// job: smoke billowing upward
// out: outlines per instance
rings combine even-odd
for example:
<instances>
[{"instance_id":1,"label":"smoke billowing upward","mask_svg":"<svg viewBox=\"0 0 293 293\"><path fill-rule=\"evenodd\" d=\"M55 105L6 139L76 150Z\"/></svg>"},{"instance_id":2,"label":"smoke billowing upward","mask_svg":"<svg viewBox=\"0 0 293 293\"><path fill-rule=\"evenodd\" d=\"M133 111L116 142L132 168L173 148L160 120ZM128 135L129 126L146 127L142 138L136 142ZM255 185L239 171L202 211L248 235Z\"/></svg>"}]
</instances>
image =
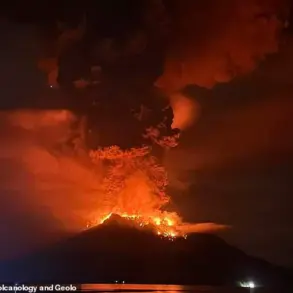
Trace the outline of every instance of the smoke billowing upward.
<instances>
[{"instance_id":1,"label":"smoke billowing upward","mask_svg":"<svg viewBox=\"0 0 293 293\"><path fill-rule=\"evenodd\" d=\"M201 1L183 0L181 1L173 1L172 16L174 30L172 32L171 39L166 58L162 76L157 80L156 84L170 94L171 100L175 100L174 107L176 127L184 129L196 120L199 106L194 100L192 107L186 107L186 97L179 98L177 93L173 98L173 92L182 90L188 85L195 85L210 88L219 83L228 82L235 77L252 71L269 54L277 52L279 45L281 33L288 15L288 6L286 1L265 1L253 0L245 1L237 0L223 1L219 0L211 1Z\"/></svg>"},{"instance_id":2,"label":"smoke billowing upward","mask_svg":"<svg viewBox=\"0 0 293 293\"><path fill-rule=\"evenodd\" d=\"M192 124L198 116L199 104L189 102L187 97L181 97L178 93L173 97L174 92L180 91L188 85L195 85L210 88L218 83L227 82L236 77L252 71L269 55L278 51L282 29L286 24L288 16L288 1L271 0L267 1L257 0L249 0L244 2L240 0L229 0L224 2L219 0L211 0L203 2L188 0L159 1L143 1L136 15L132 13L129 17L135 20L132 28L122 34L123 44L115 34L102 38L96 43L93 55L98 59L110 64L118 64L125 60L131 60L140 54L142 59L148 57L143 55L150 47L157 51L165 49L163 74L154 83L170 95L175 114L174 127L184 129ZM78 28L66 30L61 33L59 40L59 47L66 48L76 41L81 39L85 32L85 25L83 20ZM55 84L56 74L54 60L43 64L51 74L48 74L49 83ZM152 46L156 42L156 49ZM148 63L153 61L148 59Z\"/></svg>"},{"instance_id":3,"label":"smoke billowing upward","mask_svg":"<svg viewBox=\"0 0 293 293\"><path fill-rule=\"evenodd\" d=\"M285 24L288 7L285 1L268 1L250 0L244 2L240 0L199 2L190 0L174 1L174 31L165 64L164 73L156 83L167 90L179 90L190 84L194 84L205 87L211 87L219 82L226 82L238 75L252 71L267 55L278 51L280 33Z\"/></svg>"},{"instance_id":4,"label":"smoke billowing upward","mask_svg":"<svg viewBox=\"0 0 293 293\"><path fill-rule=\"evenodd\" d=\"M19 253L40 244L46 244L67 233L76 232L85 228L87 223L93 219L99 212L108 211L117 206L127 209L160 208L163 203L149 190L151 185L142 174L134 175L128 179L128 190L116 198L110 198L101 188L105 170L102 164L92 164L87 153L75 143L75 149L68 145L68 139L73 135L71 126L75 123L76 116L67 110L50 111L30 110L21 110L14 111L2 111L0 117L1 122L0 135L4 138L0 145L1 175L0 179L1 219L1 232L6 236L1 238L0 246L3 253L0 257L8 257L15 252ZM29 50L25 51L27 55L18 51L22 49L27 40L34 40L35 49L41 49L37 46L39 41L35 33L19 34L22 30L20 25L5 22L7 29L11 36L6 43L8 57L4 56L6 60L15 60L13 64L6 63L5 71L9 72L9 65L15 66L18 79L13 79L10 75L10 83L13 82L17 97L12 94L14 99L11 99L11 92L5 90L1 100L6 106L6 101L18 109L18 102L29 101L31 93L26 87L30 89L40 85L40 78L36 78L36 72L41 77L41 73L37 71L37 60L40 55ZM52 69L57 64L53 62L45 65ZM19 82L25 87L18 88ZM9 44L11 40L15 40L15 44ZM19 56L17 60L13 59L15 55ZM9 29L10 24L14 30ZM18 100L19 96L24 101ZM10 46L15 50L9 50ZM25 79L30 83L24 83ZM139 182L140 188L136 188ZM18 243L23 243L21 247Z\"/></svg>"}]
</instances>

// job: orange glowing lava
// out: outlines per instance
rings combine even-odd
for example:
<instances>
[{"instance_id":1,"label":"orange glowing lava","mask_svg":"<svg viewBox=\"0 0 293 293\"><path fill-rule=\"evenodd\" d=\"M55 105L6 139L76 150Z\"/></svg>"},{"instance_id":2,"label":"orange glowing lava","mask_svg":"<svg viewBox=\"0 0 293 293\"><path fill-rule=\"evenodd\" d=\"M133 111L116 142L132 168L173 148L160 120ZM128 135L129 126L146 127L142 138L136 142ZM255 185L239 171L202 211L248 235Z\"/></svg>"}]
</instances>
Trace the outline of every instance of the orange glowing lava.
<instances>
[{"instance_id":1,"label":"orange glowing lava","mask_svg":"<svg viewBox=\"0 0 293 293\"><path fill-rule=\"evenodd\" d=\"M186 238L188 233L208 231L213 231L227 227L211 223L206 223L196 224L184 223L178 215L174 212L168 212L164 210L165 206L169 203L170 198L166 193L166 189L168 182L167 174L164 167L159 164L157 159L151 155L151 149L147 147L135 148L125 151L116 146L112 147L91 151L90 156L93 162L98 165L102 164L105 166L104 179L101 185L102 191L106 198L105 202L91 218L92 220L88 223L87 228L89 228L103 224L113 216L116 215L128 221L129 224L139 229L149 229L159 236L173 241L176 237L182 237Z\"/></svg>"},{"instance_id":2,"label":"orange glowing lava","mask_svg":"<svg viewBox=\"0 0 293 293\"><path fill-rule=\"evenodd\" d=\"M158 235L172 239L178 236L186 236L178 227L182 221L176 213L168 212L163 210L164 206L168 203L170 198L166 193L166 187L168 183L166 171L150 153L150 148L136 148L125 151L121 150L118 146L111 147L90 152L90 156L95 163L103 161L107 167L106 173L102 186L109 199L108 203L109 207L98 213L94 216L94 220L89 223L87 227L91 227L102 224L114 214L128 220L138 228L148 227Z\"/></svg>"},{"instance_id":3,"label":"orange glowing lava","mask_svg":"<svg viewBox=\"0 0 293 293\"><path fill-rule=\"evenodd\" d=\"M155 215L128 214L128 213L116 213L115 214L119 215L120 217L128 220L135 224L135 226L139 228L150 227L156 234L160 236L169 238L170 240L176 237L186 237L185 233L181 231L177 230L177 226L180 220L177 214L175 213L161 212L161 214ZM110 212L90 224L88 227L94 226L102 224L109 219L115 213Z\"/></svg>"}]
</instances>

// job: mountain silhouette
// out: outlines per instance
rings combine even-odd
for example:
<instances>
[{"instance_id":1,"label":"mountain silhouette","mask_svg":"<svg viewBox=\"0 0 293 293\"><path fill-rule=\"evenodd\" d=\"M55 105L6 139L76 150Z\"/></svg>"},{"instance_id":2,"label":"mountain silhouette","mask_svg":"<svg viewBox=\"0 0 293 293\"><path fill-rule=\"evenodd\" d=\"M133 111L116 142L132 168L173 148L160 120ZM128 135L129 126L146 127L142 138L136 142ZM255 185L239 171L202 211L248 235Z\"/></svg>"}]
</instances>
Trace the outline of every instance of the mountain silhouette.
<instances>
[{"instance_id":1,"label":"mountain silhouette","mask_svg":"<svg viewBox=\"0 0 293 293\"><path fill-rule=\"evenodd\" d=\"M48 248L20 259L14 260L1 265L1 281L11 282L78 283L112 283L116 281L130 283L185 284L224 285L235 285L240 281L252 279L260 285L269 286L283 286L290 285L292 273L289 269L278 267L260 259L249 256L242 251L228 244L216 235L208 234L191 234L186 239L178 237L172 240L158 236L152 232L151 227L143 229L138 229L133 226L132 221L113 215L101 225L88 230Z\"/></svg>"}]
</instances>

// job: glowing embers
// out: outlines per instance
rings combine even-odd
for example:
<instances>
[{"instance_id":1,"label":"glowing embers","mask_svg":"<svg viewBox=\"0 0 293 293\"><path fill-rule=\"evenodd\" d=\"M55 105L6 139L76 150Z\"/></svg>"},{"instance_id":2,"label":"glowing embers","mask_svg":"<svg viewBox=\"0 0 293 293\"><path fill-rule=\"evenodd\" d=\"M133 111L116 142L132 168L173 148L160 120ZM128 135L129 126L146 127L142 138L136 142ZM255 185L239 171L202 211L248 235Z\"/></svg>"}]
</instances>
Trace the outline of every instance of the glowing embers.
<instances>
[{"instance_id":1,"label":"glowing embers","mask_svg":"<svg viewBox=\"0 0 293 293\"><path fill-rule=\"evenodd\" d=\"M150 127L146 129L146 133L142 136L145 138L147 138L149 139L154 143L166 149L173 148L177 146L179 141L180 133L178 130L174 130L172 131L173 133L169 135L161 135L161 133L159 127L158 128L152 127Z\"/></svg>"},{"instance_id":2,"label":"glowing embers","mask_svg":"<svg viewBox=\"0 0 293 293\"><path fill-rule=\"evenodd\" d=\"M99 186L99 190L103 196L103 201L95 210L94 214L89 215L90 222L86 228L107 224L107 221L114 221L109 223L114 223L116 218L118 224L125 224L138 229L145 229L151 231L159 237L173 241L177 238L186 238L188 233L205 232L226 229L226 225L218 225L214 223L202 223L198 224L184 223L176 213L164 211L164 207L169 201L169 197L166 192L168 181L166 170L150 152L150 148L145 147L123 150L116 146L105 148L92 151L90 155L94 163L103 168L103 175L102 180Z\"/></svg>"},{"instance_id":3,"label":"glowing embers","mask_svg":"<svg viewBox=\"0 0 293 293\"><path fill-rule=\"evenodd\" d=\"M150 149L146 147L122 151L118 146L114 146L90 152L90 155L94 163L104 162L104 178L101 187L109 202L110 208L106 209L112 211L117 210L133 214L133 211L142 211L145 215L145 211L152 212L156 211L169 201L169 197L166 195L165 190L168 183L167 175L164 167L158 164L157 159L149 154Z\"/></svg>"},{"instance_id":4,"label":"glowing embers","mask_svg":"<svg viewBox=\"0 0 293 293\"><path fill-rule=\"evenodd\" d=\"M93 151L90 152L90 156L91 158L94 162L98 160L113 160L126 159L130 159L138 157L142 157L147 155L149 154L151 149L149 147L133 148L132 148L128 150L123 150L117 146L110 146L112 147L103 148Z\"/></svg>"},{"instance_id":5,"label":"glowing embers","mask_svg":"<svg viewBox=\"0 0 293 293\"><path fill-rule=\"evenodd\" d=\"M94 163L104 163L105 169L104 178L101 185L101 188L107 199L107 208L97 212L92 223L87 226L90 227L103 224L115 214L123 219L128 220L131 225L137 228L148 228L158 235L172 240L178 236L184 236L184 233L177 231L176 227L179 227L181 220L176 213L170 213L162 211L162 207L169 202L169 197L166 193L166 188L168 183L167 174L165 168L159 164L156 158L150 154L150 148L146 147L123 150L116 146L100 149L89 153Z\"/></svg>"}]
</instances>

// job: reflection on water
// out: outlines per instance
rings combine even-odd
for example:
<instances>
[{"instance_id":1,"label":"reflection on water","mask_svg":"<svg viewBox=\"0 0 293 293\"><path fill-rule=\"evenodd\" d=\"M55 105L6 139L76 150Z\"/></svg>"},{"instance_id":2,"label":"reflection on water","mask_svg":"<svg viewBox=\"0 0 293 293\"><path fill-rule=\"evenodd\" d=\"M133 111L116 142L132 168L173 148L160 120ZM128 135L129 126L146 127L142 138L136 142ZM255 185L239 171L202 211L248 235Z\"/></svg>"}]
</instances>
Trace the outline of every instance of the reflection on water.
<instances>
[{"instance_id":1,"label":"reflection on water","mask_svg":"<svg viewBox=\"0 0 293 293\"><path fill-rule=\"evenodd\" d=\"M185 290L184 286L176 285L158 285L130 284L85 284L87 285L82 285L82 290L85 291L107 292L113 292L117 291L122 292L133 292L131 293L140 292L154 292L159 293L157 292L172 293L185 291L189 290L186 288Z\"/></svg>"},{"instance_id":2,"label":"reflection on water","mask_svg":"<svg viewBox=\"0 0 293 293\"><path fill-rule=\"evenodd\" d=\"M205 286L192 286L170 285L166 285L132 284L85 284L81 287L82 291L101 292L123 292L140 293L144 292L161 293L178 293L182 292L189 293L203 293L205 292L210 293L229 293L246 292L250 291L232 288L216 288Z\"/></svg>"}]
</instances>

